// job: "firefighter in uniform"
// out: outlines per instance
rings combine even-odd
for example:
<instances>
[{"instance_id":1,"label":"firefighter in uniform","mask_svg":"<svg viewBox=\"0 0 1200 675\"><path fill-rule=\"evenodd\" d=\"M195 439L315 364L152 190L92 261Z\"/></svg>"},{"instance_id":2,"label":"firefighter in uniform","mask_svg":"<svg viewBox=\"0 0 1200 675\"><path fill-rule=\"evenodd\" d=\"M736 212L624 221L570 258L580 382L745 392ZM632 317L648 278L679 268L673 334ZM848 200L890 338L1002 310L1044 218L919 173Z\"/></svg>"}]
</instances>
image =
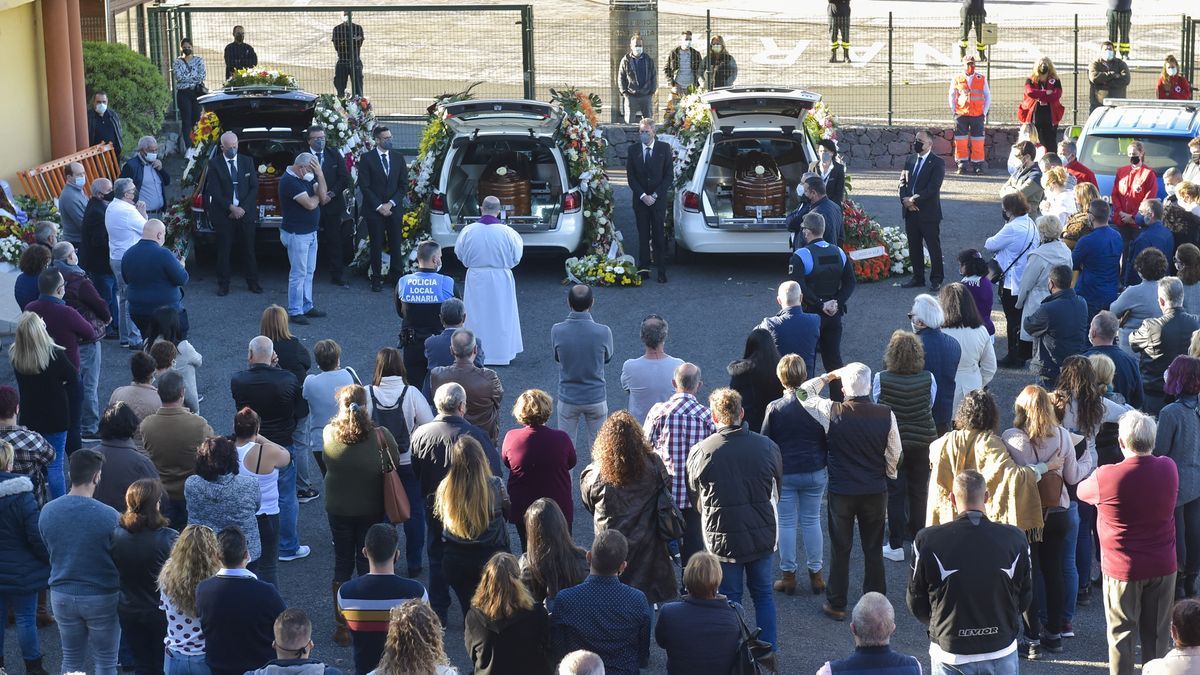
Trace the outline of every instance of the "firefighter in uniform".
<instances>
[{"instance_id":1,"label":"firefighter in uniform","mask_svg":"<svg viewBox=\"0 0 1200 675\"><path fill-rule=\"evenodd\" d=\"M960 58L964 57L968 51L970 31L974 28L976 36L976 47L980 61L986 61L985 46L982 41L982 25L986 18L986 12L983 0L962 0L962 6L960 11L961 23Z\"/></svg>"},{"instance_id":2,"label":"firefighter in uniform","mask_svg":"<svg viewBox=\"0 0 1200 675\"><path fill-rule=\"evenodd\" d=\"M397 285L396 308L403 321L399 340L403 353L407 381L417 383L424 382L428 364L425 354L425 339L442 331L440 312L442 303L454 296L454 280L450 277L439 273L441 260L439 244L432 241L423 241L417 248L418 271L400 277Z\"/></svg>"},{"instance_id":3,"label":"firefighter in uniform","mask_svg":"<svg viewBox=\"0 0 1200 675\"><path fill-rule=\"evenodd\" d=\"M818 315L820 323L818 346L825 372L831 372L844 365L841 353L842 324L848 300L855 290L856 282L853 266L845 251L824 240L825 220L821 213L809 212L802 220L800 234L804 244L795 250L789 261L788 278L797 281L802 289L802 308L804 312ZM841 387L831 383L831 398L841 401Z\"/></svg>"},{"instance_id":4,"label":"firefighter in uniform","mask_svg":"<svg viewBox=\"0 0 1200 675\"><path fill-rule=\"evenodd\" d=\"M976 70L976 56L970 55L963 59L964 71L956 76L952 81L949 92L949 104L956 123L954 135L955 157L958 166L957 173L961 175L970 172L973 168L974 173L982 174L985 157L984 142L984 120L990 108L990 90L984 74Z\"/></svg>"},{"instance_id":5,"label":"firefighter in uniform","mask_svg":"<svg viewBox=\"0 0 1200 675\"><path fill-rule=\"evenodd\" d=\"M828 0L828 7L831 55L829 63L838 63L837 52L839 48L843 51L844 61L850 64L849 47L850 49L849 27L851 11L850 6L850 0Z\"/></svg>"},{"instance_id":6,"label":"firefighter in uniform","mask_svg":"<svg viewBox=\"0 0 1200 675\"><path fill-rule=\"evenodd\" d=\"M1132 11L1132 0L1108 0L1107 20L1108 40L1114 44L1123 59L1128 59L1131 46L1129 37Z\"/></svg>"}]
</instances>

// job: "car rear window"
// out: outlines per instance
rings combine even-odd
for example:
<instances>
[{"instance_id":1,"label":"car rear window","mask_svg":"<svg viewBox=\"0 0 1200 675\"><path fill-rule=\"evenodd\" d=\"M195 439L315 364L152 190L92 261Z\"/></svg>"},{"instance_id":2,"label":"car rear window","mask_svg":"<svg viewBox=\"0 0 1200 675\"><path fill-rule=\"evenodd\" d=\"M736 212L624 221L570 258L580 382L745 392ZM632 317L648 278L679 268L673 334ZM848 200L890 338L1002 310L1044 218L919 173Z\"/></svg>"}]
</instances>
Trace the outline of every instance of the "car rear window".
<instances>
[{"instance_id":1,"label":"car rear window","mask_svg":"<svg viewBox=\"0 0 1200 675\"><path fill-rule=\"evenodd\" d=\"M1188 143L1191 137L1181 136L1133 136L1089 135L1085 140L1079 153L1080 161L1095 172L1103 174L1115 174L1118 168L1128 165L1127 149L1133 140L1141 141L1144 145L1146 163L1160 176L1168 167L1182 168L1189 160Z\"/></svg>"}]
</instances>

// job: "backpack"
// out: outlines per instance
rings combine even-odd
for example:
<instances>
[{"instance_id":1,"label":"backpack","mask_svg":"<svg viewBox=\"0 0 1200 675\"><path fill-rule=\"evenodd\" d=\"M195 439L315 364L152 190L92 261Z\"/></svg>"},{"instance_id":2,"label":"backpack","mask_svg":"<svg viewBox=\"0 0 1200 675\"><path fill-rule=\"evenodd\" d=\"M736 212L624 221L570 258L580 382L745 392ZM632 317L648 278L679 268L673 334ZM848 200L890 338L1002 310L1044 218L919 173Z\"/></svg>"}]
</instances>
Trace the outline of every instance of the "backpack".
<instances>
[{"instance_id":1,"label":"backpack","mask_svg":"<svg viewBox=\"0 0 1200 675\"><path fill-rule=\"evenodd\" d=\"M397 444L398 454L402 455L410 451L410 437L408 421L404 417L403 404L407 393L412 387L404 385L401 394L394 405L390 407L382 406L375 395L375 387L367 387L372 403L371 419L376 425L389 429Z\"/></svg>"}]
</instances>

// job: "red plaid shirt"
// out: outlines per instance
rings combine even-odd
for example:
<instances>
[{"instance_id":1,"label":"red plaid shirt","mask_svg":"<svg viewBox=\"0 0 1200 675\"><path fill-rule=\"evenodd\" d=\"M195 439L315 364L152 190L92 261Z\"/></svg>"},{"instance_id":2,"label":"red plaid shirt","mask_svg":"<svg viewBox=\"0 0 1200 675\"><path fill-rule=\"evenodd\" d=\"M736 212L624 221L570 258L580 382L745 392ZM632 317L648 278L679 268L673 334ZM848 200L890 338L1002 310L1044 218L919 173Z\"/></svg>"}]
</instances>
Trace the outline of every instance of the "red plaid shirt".
<instances>
[{"instance_id":1,"label":"red plaid shirt","mask_svg":"<svg viewBox=\"0 0 1200 675\"><path fill-rule=\"evenodd\" d=\"M46 499L47 477L48 467L55 457L55 451L52 445L39 434L19 425L0 427L0 441L6 441L12 445L14 453L12 473L29 476L34 486L34 495L39 505L44 505Z\"/></svg>"},{"instance_id":2,"label":"red plaid shirt","mask_svg":"<svg viewBox=\"0 0 1200 675\"><path fill-rule=\"evenodd\" d=\"M672 492L677 506L681 509L689 508L691 504L688 497L686 465L689 452L693 446L717 431L710 410L698 401L694 395L686 393L675 393L669 400L654 405L647 416L645 427L647 437L657 454L661 457L672 480Z\"/></svg>"}]
</instances>

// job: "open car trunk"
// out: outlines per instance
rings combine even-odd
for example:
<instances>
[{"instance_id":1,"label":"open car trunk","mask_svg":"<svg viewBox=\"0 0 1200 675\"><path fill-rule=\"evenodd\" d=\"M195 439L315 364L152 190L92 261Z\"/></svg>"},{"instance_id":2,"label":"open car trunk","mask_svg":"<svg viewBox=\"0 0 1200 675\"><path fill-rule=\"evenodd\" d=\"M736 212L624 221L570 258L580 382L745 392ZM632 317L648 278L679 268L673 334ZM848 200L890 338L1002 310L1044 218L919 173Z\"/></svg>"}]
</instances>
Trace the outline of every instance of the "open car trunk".
<instances>
[{"instance_id":1,"label":"open car trunk","mask_svg":"<svg viewBox=\"0 0 1200 675\"><path fill-rule=\"evenodd\" d=\"M806 144L802 135L786 136L777 133L772 135L735 134L729 137L714 136L712 150L703 185L703 198L708 225L724 229L743 231L768 231L785 229L787 214L800 206L796 188L810 161L805 152ZM758 167L764 168L757 176L765 181L777 172L783 193L782 198L768 197L756 191L746 195L746 175L754 176ZM739 186L739 174L743 177Z\"/></svg>"},{"instance_id":2,"label":"open car trunk","mask_svg":"<svg viewBox=\"0 0 1200 675\"><path fill-rule=\"evenodd\" d=\"M479 218L482 199L487 196L484 192L498 192L502 183L507 194L495 194L505 206L501 216L519 233L555 230L562 207L564 189L559 161L552 148L551 138L508 135L485 135L472 138L461 137L456 140L456 151L446 160L451 164L442 171L446 178L445 195L452 227L457 230ZM503 169L504 175L498 176L497 169Z\"/></svg>"},{"instance_id":3,"label":"open car trunk","mask_svg":"<svg viewBox=\"0 0 1200 675\"><path fill-rule=\"evenodd\" d=\"M279 181L287 167L291 165L298 154L309 151L306 143L302 138L289 139L255 137L251 132L239 140L239 153L246 154L253 160L258 179L258 200L259 226L277 226L280 216L278 188Z\"/></svg>"}]
</instances>

